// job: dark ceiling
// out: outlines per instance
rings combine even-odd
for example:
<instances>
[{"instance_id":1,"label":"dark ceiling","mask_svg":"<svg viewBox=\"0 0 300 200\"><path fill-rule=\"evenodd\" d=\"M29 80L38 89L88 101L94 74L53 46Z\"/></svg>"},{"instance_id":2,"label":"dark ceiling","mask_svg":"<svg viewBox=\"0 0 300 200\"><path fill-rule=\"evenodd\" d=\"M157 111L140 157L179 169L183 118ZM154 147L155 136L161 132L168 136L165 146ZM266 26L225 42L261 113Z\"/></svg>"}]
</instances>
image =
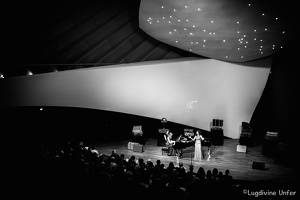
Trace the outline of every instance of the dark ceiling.
<instances>
[{"instance_id":1,"label":"dark ceiling","mask_svg":"<svg viewBox=\"0 0 300 200\"><path fill-rule=\"evenodd\" d=\"M0 68L0 72L5 78L17 76L26 75L30 72L34 74L106 65L115 64L178 58L187 57L193 57L206 58L163 43L151 37L139 28L139 10L140 0L132 0L128 1L120 0L84 0L76 1L68 0L66 1L25 1L6 3L6 9L9 14L5 17L4 32L4 61Z\"/></svg>"},{"instance_id":2,"label":"dark ceiling","mask_svg":"<svg viewBox=\"0 0 300 200\"><path fill-rule=\"evenodd\" d=\"M18 76L27 74L29 69L34 74L55 71L114 64L140 62L143 61L168 59L194 56L201 57L185 51L165 44L154 39L141 30L138 23L140 0L130 0L130 5L128 1L120 0L83 0L81 1L49 1L28 4L28 2L9 6L10 9L14 9L15 17L8 20L7 29L7 53L9 54L4 57L6 62L5 66L1 66L0 72L6 77Z\"/></svg>"}]
</instances>

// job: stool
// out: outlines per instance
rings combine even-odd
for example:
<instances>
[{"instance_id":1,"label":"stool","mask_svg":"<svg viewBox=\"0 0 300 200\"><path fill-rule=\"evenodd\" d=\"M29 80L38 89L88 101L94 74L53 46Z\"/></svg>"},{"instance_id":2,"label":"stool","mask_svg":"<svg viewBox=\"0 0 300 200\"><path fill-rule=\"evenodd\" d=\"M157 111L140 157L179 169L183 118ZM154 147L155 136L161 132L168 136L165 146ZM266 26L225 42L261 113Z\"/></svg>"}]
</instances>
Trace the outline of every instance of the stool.
<instances>
[{"instance_id":1,"label":"stool","mask_svg":"<svg viewBox=\"0 0 300 200\"><path fill-rule=\"evenodd\" d=\"M163 147L161 148L162 152L162 156L164 153L167 153L168 155L169 151L169 147Z\"/></svg>"}]
</instances>

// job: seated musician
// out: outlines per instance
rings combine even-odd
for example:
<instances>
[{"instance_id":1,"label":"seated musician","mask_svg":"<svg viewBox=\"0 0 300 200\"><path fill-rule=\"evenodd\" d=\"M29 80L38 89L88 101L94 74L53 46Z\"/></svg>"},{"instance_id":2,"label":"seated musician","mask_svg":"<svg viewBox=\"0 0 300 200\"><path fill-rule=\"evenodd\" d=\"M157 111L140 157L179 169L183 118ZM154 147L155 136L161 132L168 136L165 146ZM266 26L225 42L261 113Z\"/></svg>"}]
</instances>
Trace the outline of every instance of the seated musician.
<instances>
[{"instance_id":1,"label":"seated musician","mask_svg":"<svg viewBox=\"0 0 300 200\"><path fill-rule=\"evenodd\" d=\"M172 133L168 130L167 130L164 136L166 142L166 146L170 148L169 154L167 155L176 155L176 153L173 147L174 146L176 142L172 139L173 133Z\"/></svg>"},{"instance_id":2,"label":"seated musician","mask_svg":"<svg viewBox=\"0 0 300 200\"><path fill-rule=\"evenodd\" d=\"M175 141L173 140L172 139L173 133L172 133L168 130L166 130L166 132L164 136L166 142L166 146L175 145Z\"/></svg>"}]
</instances>

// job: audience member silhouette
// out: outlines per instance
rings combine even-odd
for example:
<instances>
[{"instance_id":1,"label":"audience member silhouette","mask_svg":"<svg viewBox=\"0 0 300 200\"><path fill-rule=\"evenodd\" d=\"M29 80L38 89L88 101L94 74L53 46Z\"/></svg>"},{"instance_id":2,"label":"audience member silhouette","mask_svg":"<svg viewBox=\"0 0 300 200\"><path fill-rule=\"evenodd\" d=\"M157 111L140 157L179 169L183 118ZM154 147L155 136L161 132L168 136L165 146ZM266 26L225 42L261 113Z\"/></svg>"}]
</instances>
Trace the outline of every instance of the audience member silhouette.
<instances>
[{"instance_id":1,"label":"audience member silhouette","mask_svg":"<svg viewBox=\"0 0 300 200\"><path fill-rule=\"evenodd\" d=\"M219 172L217 168L214 168L212 171L212 176L213 180L216 180L217 178L218 172Z\"/></svg>"},{"instance_id":2,"label":"audience member silhouette","mask_svg":"<svg viewBox=\"0 0 300 200\"><path fill-rule=\"evenodd\" d=\"M200 167L199 168L196 174L196 176L201 180L199 181L203 181L204 180L206 176L204 168Z\"/></svg>"},{"instance_id":3,"label":"audience member silhouette","mask_svg":"<svg viewBox=\"0 0 300 200\"><path fill-rule=\"evenodd\" d=\"M174 163L173 162L169 162L168 167L167 165L167 170L166 170L168 174L172 174L174 172L175 168Z\"/></svg>"},{"instance_id":4,"label":"audience member silhouette","mask_svg":"<svg viewBox=\"0 0 300 200\"><path fill-rule=\"evenodd\" d=\"M211 170L207 170L206 175L206 179L209 184L212 180L212 174Z\"/></svg>"},{"instance_id":5,"label":"audience member silhouette","mask_svg":"<svg viewBox=\"0 0 300 200\"><path fill-rule=\"evenodd\" d=\"M223 182L223 172L219 171L217 177L216 181L217 180L219 182Z\"/></svg>"},{"instance_id":6,"label":"audience member silhouette","mask_svg":"<svg viewBox=\"0 0 300 200\"><path fill-rule=\"evenodd\" d=\"M225 172L225 174L223 178L224 178L224 181L231 183L232 181L232 176L228 174L230 173L229 169L226 169Z\"/></svg>"},{"instance_id":7,"label":"audience member silhouette","mask_svg":"<svg viewBox=\"0 0 300 200\"><path fill-rule=\"evenodd\" d=\"M182 162L179 162L179 165L177 169L177 173L178 177L184 177L186 174L186 170Z\"/></svg>"}]
</instances>

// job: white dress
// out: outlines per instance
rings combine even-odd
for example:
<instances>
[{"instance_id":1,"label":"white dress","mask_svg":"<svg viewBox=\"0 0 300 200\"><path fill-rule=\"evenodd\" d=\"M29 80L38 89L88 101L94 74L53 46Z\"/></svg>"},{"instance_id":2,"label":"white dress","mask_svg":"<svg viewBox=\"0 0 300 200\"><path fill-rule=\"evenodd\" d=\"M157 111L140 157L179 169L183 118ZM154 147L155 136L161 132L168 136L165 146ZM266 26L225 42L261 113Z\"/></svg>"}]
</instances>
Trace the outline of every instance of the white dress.
<instances>
[{"instance_id":1,"label":"white dress","mask_svg":"<svg viewBox=\"0 0 300 200\"><path fill-rule=\"evenodd\" d=\"M199 135L200 136L195 136L196 142L195 140L195 145L194 160L196 161L200 161L202 160L202 156L201 141L201 136Z\"/></svg>"}]
</instances>

